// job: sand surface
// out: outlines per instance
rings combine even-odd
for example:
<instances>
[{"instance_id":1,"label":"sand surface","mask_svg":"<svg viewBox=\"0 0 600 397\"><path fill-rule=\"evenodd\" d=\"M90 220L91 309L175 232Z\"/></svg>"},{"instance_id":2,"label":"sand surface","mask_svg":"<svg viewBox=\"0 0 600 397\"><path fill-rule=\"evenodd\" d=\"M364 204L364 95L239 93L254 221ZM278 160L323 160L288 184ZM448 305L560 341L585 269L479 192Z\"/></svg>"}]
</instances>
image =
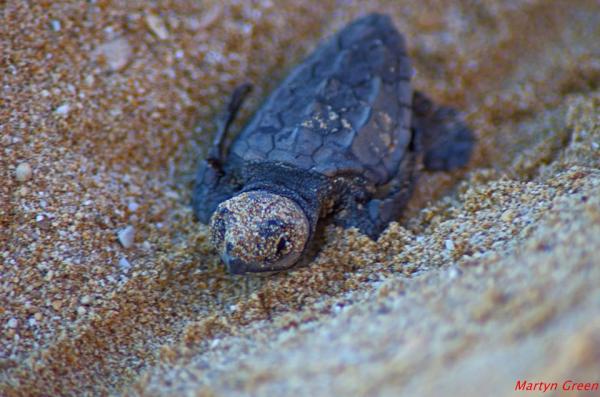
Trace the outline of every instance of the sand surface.
<instances>
[{"instance_id":1,"label":"sand surface","mask_svg":"<svg viewBox=\"0 0 600 397\"><path fill-rule=\"evenodd\" d=\"M368 1L190 1L121 2L100 0L84 2L0 1L0 396L75 395L365 395L512 395L517 380L600 382L600 6L596 0ZM406 37L416 72L414 84L437 100L460 108L477 134L478 147L468 168L449 174L424 174L406 214L375 242L351 230L331 229L319 257L308 267L270 277L229 276L208 244L206 227L194 221L189 205L194 170L214 130L212 120L235 85L251 80L256 86L237 126L253 113L267 93L317 42L357 16L373 10L389 13Z\"/></svg>"}]
</instances>

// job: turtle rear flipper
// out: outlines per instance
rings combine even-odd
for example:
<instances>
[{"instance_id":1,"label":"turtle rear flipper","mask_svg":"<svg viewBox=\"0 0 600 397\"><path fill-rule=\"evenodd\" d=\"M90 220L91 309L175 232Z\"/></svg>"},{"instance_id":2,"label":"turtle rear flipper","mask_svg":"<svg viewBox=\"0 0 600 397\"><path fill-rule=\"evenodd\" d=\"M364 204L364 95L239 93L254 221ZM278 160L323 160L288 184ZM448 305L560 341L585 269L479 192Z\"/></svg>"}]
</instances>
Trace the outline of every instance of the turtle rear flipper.
<instances>
[{"instance_id":1,"label":"turtle rear flipper","mask_svg":"<svg viewBox=\"0 0 600 397\"><path fill-rule=\"evenodd\" d=\"M386 185L382 187L381 192L375 197L364 197L364 192L355 186L343 200L343 209L334 215L334 223L345 228L354 227L375 241L389 224L399 218L411 196L417 176L415 164L416 158L415 148L410 148L406 153L399 167L398 172Z\"/></svg>"},{"instance_id":2,"label":"turtle rear flipper","mask_svg":"<svg viewBox=\"0 0 600 397\"><path fill-rule=\"evenodd\" d=\"M470 158L475 141L472 131L466 125L456 110L450 107L436 105L421 92L415 91L413 97L412 129L418 138L418 143L424 154L423 162L426 169L432 171L450 171L466 165Z\"/></svg>"}]
</instances>

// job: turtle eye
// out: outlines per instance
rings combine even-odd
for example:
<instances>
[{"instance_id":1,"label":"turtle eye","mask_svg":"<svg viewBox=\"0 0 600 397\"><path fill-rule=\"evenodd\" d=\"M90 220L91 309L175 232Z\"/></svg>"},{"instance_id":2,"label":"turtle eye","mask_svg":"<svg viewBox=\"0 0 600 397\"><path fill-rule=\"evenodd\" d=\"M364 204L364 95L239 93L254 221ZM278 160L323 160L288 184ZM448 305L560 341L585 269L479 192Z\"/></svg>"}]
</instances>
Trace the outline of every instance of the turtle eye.
<instances>
[{"instance_id":1,"label":"turtle eye","mask_svg":"<svg viewBox=\"0 0 600 397\"><path fill-rule=\"evenodd\" d=\"M277 253L279 254L285 249L287 245L287 241L286 239L282 237L279 241L277 245Z\"/></svg>"}]
</instances>

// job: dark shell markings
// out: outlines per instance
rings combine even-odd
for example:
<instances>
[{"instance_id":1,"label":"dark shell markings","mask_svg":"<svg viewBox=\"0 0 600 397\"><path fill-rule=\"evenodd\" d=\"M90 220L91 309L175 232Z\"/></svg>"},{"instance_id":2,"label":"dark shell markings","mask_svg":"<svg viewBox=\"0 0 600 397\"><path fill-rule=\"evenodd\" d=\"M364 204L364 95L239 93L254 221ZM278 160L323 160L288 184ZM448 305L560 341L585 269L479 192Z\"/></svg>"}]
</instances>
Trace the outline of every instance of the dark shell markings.
<instances>
[{"instance_id":1,"label":"dark shell markings","mask_svg":"<svg viewBox=\"0 0 600 397\"><path fill-rule=\"evenodd\" d=\"M210 223L213 242L231 273L283 271L297 264L314 241L315 234L328 221L346 227L355 227L372 238L376 238L390 222L398 218L411 194L416 178L416 163L422 159L425 168L432 170L450 170L463 166L468 162L474 143L473 135L454 109L435 104L423 94L412 90L410 83L412 71L404 40L387 15L371 14L353 22L322 44L287 76L269 96L251 120L227 148L223 147L228 128L249 89L246 84L236 90L226 111L220 120L215 141L207 159L200 164L193 194L193 210L200 221Z\"/></svg>"}]
</instances>

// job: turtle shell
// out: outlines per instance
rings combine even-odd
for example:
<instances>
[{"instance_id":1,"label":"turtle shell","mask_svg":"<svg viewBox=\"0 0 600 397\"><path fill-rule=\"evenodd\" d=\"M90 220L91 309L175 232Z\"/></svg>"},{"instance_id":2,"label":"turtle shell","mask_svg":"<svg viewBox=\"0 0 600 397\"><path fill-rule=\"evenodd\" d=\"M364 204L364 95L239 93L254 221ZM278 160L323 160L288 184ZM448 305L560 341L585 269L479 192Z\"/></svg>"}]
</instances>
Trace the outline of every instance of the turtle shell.
<instances>
[{"instance_id":1,"label":"turtle shell","mask_svg":"<svg viewBox=\"0 0 600 397\"><path fill-rule=\"evenodd\" d=\"M295 68L270 96L232 144L231 154L246 161L275 161L318 172L330 177L359 174L375 185L385 184L396 174L409 145L411 137L410 129L412 92L410 81L412 71L403 38L387 15L371 14L352 23L320 46L305 60Z\"/></svg>"}]
</instances>

